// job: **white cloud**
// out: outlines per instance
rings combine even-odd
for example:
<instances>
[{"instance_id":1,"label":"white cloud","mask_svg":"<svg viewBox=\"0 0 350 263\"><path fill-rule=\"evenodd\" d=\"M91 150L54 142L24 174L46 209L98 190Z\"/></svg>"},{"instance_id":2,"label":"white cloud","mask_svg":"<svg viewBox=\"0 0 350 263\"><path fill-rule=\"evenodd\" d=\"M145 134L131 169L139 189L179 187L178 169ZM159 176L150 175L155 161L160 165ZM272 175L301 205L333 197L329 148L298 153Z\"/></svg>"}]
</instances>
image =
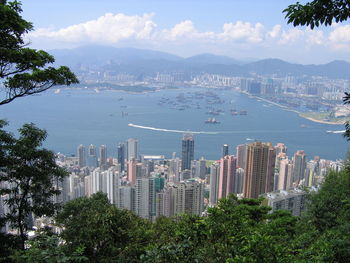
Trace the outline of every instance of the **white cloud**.
<instances>
[{"instance_id":1,"label":"white cloud","mask_svg":"<svg viewBox=\"0 0 350 263\"><path fill-rule=\"evenodd\" d=\"M267 29L263 24L244 21L229 22L222 25L222 29L215 32L198 30L192 20L184 20L169 28L159 28L154 21L154 14L132 15L107 13L97 19L59 29L49 28L42 28L28 34L30 41L35 45L45 49L78 46L93 43L101 44L155 49L187 56L204 52L211 52L234 56L238 55L248 57L280 57L293 56L293 52L303 59L310 56L312 52L316 54L316 47L319 52L330 53L337 50L350 49L350 25L339 25L332 27L330 33L321 29L313 30L302 28L290 28L286 29L281 25L275 25Z\"/></svg>"},{"instance_id":2,"label":"white cloud","mask_svg":"<svg viewBox=\"0 0 350 263\"><path fill-rule=\"evenodd\" d=\"M223 26L223 33L219 37L225 40L237 40L250 42L257 43L263 41L264 35L264 27L261 23L256 23L254 27L248 22L237 21L236 23L225 23Z\"/></svg>"},{"instance_id":3,"label":"white cloud","mask_svg":"<svg viewBox=\"0 0 350 263\"><path fill-rule=\"evenodd\" d=\"M172 41L176 41L191 40L196 39L207 40L214 39L215 37L215 33L213 32L201 32L197 31L192 21L188 20L181 22L169 30L166 29L162 31L159 35L161 39Z\"/></svg>"},{"instance_id":4,"label":"white cloud","mask_svg":"<svg viewBox=\"0 0 350 263\"><path fill-rule=\"evenodd\" d=\"M151 38L153 32L157 25L152 20L153 14L145 14L142 16L129 16L122 14L114 14L108 13L95 20L93 20L83 23L71 26L55 31L51 29L40 29L34 32L29 35L30 38L37 38L44 37L69 42L81 42L85 41L97 43L116 43L119 41L126 39L147 39Z\"/></svg>"},{"instance_id":5,"label":"white cloud","mask_svg":"<svg viewBox=\"0 0 350 263\"><path fill-rule=\"evenodd\" d=\"M283 32L279 41L280 44L292 44L300 40L304 35L304 31L296 28L292 28L287 31L283 31Z\"/></svg>"},{"instance_id":6,"label":"white cloud","mask_svg":"<svg viewBox=\"0 0 350 263\"><path fill-rule=\"evenodd\" d=\"M325 41L323 31L317 30L310 30L306 31L307 35L308 35L306 41L306 42L311 45L321 45L325 44Z\"/></svg>"},{"instance_id":7,"label":"white cloud","mask_svg":"<svg viewBox=\"0 0 350 263\"><path fill-rule=\"evenodd\" d=\"M329 36L330 46L334 49L344 49L349 50L350 48L350 25L346 25L342 26L339 26L335 27L333 31L331 32Z\"/></svg>"},{"instance_id":8,"label":"white cloud","mask_svg":"<svg viewBox=\"0 0 350 263\"><path fill-rule=\"evenodd\" d=\"M272 30L267 33L268 37L276 39L274 38L276 38L280 37L282 30L282 26L280 25L275 25Z\"/></svg>"}]
</instances>

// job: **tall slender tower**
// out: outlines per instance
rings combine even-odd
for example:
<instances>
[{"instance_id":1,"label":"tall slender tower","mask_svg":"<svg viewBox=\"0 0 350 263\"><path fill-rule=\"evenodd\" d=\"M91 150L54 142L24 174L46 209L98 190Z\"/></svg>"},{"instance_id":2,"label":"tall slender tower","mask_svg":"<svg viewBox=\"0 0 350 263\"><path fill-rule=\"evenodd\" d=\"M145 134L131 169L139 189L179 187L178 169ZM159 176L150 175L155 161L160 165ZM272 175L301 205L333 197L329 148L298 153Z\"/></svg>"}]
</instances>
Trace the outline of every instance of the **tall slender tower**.
<instances>
[{"instance_id":1,"label":"tall slender tower","mask_svg":"<svg viewBox=\"0 0 350 263\"><path fill-rule=\"evenodd\" d=\"M80 144L77 149L78 163L78 164L80 168L86 166L86 150L84 145Z\"/></svg>"},{"instance_id":2,"label":"tall slender tower","mask_svg":"<svg viewBox=\"0 0 350 263\"><path fill-rule=\"evenodd\" d=\"M120 164L121 171L124 171L125 169L125 144L123 143L119 143L117 150L118 150L118 157L117 155L118 161L119 166Z\"/></svg>"},{"instance_id":3,"label":"tall slender tower","mask_svg":"<svg viewBox=\"0 0 350 263\"><path fill-rule=\"evenodd\" d=\"M99 151L100 149L100 167L105 167L107 164L107 149L106 145L101 145Z\"/></svg>"},{"instance_id":4,"label":"tall slender tower","mask_svg":"<svg viewBox=\"0 0 350 263\"><path fill-rule=\"evenodd\" d=\"M210 167L210 186L209 201L209 205L212 206L216 205L218 200L219 179L220 173L220 166L218 162L214 162Z\"/></svg>"},{"instance_id":5,"label":"tall slender tower","mask_svg":"<svg viewBox=\"0 0 350 263\"><path fill-rule=\"evenodd\" d=\"M246 151L247 145L245 144L241 144L236 147L237 164L237 165L240 169L241 168L245 169L246 163Z\"/></svg>"},{"instance_id":6,"label":"tall slender tower","mask_svg":"<svg viewBox=\"0 0 350 263\"><path fill-rule=\"evenodd\" d=\"M271 188L271 184L273 188L274 167L275 159L271 155L275 156L275 152L271 144L272 143L253 142L255 143L248 144L246 150L246 163L244 185L243 189L243 193L244 197L249 198L258 198L259 195L264 193Z\"/></svg>"},{"instance_id":7,"label":"tall slender tower","mask_svg":"<svg viewBox=\"0 0 350 263\"><path fill-rule=\"evenodd\" d=\"M191 168L191 162L194 158L194 139L192 134L190 133L185 133L182 140L182 166L181 170L190 170Z\"/></svg>"},{"instance_id":8,"label":"tall slender tower","mask_svg":"<svg viewBox=\"0 0 350 263\"><path fill-rule=\"evenodd\" d=\"M88 149L88 156L87 160L88 160L87 164L89 167L96 168L98 166L97 161L96 149L95 145L91 144Z\"/></svg>"},{"instance_id":9,"label":"tall slender tower","mask_svg":"<svg viewBox=\"0 0 350 263\"><path fill-rule=\"evenodd\" d=\"M233 156L228 156L228 155L220 159L220 169L219 180L218 193L218 197L219 199L227 197L229 194L234 192L234 186L236 174L236 163L237 159Z\"/></svg>"},{"instance_id":10,"label":"tall slender tower","mask_svg":"<svg viewBox=\"0 0 350 263\"><path fill-rule=\"evenodd\" d=\"M292 172L293 179L293 183L298 183L298 185L300 181L304 179L305 175L306 165L306 155L304 151L303 150L299 150L294 154L293 163L293 174Z\"/></svg>"},{"instance_id":11,"label":"tall slender tower","mask_svg":"<svg viewBox=\"0 0 350 263\"><path fill-rule=\"evenodd\" d=\"M136 165L137 167L137 161L134 159L132 159L127 162L127 179L130 183L134 185L136 182L137 170Z\"/></svg>"},{"instance_id":12,"label":"tall slender tower","mask_svg":"<svg viewBox=\"0 0 350 263\"><path fill-rule=\"evenodd\" d=\"M224 157L228 155L229 155L229 145L228 144L224 144L222 147L222 157Z\"/></svg>"},{"instance_id":13,"label":"tall slender tower","mask_svg":"<svg viewBox=\"0 0 350 263\"><path fill-rule=\"evenodd\" d=\"M129 138L127 141L127 159L129 160L133 159L133 158L137 160L138 158L138 140L133 138Z\"/></svg>"}]
</instances>

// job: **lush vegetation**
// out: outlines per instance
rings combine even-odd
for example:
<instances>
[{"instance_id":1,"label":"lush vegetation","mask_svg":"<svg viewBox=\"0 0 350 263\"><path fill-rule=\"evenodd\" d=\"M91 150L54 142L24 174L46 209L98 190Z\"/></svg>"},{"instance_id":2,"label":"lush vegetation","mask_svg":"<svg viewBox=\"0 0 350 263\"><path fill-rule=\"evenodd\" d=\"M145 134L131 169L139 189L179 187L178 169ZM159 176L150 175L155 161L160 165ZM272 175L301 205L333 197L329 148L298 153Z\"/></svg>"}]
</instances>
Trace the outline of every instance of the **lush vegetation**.
<instances>
[{"instance_id":1,"label":"lush vegetation","mask_svg":"<svg viewBox=\"0 0 350 263\"><path fill-rule=\"evenodd\" d=\"M287 211L279 211L271 212L269 207L262 205L262 199L245 199L239 200L234 196L220 200L219 206L208 209L208 216L204 217L182 215L175 218L159 218L154 224L138 217L129 211L121 210L110 204L106 196L101 193L68 202L56 216L57 225L64 230L59 234L55 234L49 229L42 230L34 240L27 241L29 248L25 250L15 249L6 251L9 255L4 262L45 262L237 262L350 262L350 169L348 165L344 171L332 172L328 175L319 191L310 195L307 213L300 217L294 217ZM9 244L6 248L10 248L14 241L9 239L3 244Z\"/></svg>"}]
</instances>

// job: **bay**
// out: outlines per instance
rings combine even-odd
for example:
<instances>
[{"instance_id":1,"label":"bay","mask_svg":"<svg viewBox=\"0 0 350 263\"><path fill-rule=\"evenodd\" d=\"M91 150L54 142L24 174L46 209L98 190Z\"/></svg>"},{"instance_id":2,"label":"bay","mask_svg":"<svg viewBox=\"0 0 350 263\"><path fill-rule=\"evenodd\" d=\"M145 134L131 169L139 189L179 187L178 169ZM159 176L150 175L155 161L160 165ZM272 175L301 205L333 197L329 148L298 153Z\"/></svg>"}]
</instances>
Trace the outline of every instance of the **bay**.
<instances>
[{"instance_id":1,"label":"bay","mask_svg":"<svg viewBox=\"0 0 350 263\"><path fill-rule=\"evenodd\" d=\"M239 144L248 143L255 140L276 143L282 142L288 146L288 155L292 156L296 150L305 150L309 159L316 155L329 160L343 159L346 155L349 143L339 134L327 133L328 130L344 130L343 125L331 125L315 123L300 117L295 113L283 109L232 90L195 88L177 88L145 93L129 93L117 91L104 91L63 89L58 94L51 90L36 96L32 96L18 99L11 103L0 108L0 118L8 120L10 124L8 128L14 132L24 123L32 122L48 131L48 137L44 146L49 149L69 155L76 154L76 149L79 144L107 145L109 156L116 156L117 143L125 141L129 138L137 138L139 142L139 153L150 155L165 155L169 159L174 151L180 157L182 131L193 131L195 142L195 158L203 157L207 159L215 160L220 158L222 144L230 144L230 154L235 154L235 147ZM201 99L195 98L195 92L205 93L209 91L217 94L223 102L219 104L208 104L206 100L211 100L210 96L205 96ZM169 101L174 102L181 92L185 98L192 97L186 104L190 108L181 110L181 105L168 104ZM247 110L247 115L231 115L230 109ZM223 110L218 116L212 116L206 113L211 110L206 107L212 107L216 110ZM204 121L211 117L215 117L220 123L216 124L208 124Z\"/></svg>"}]
</instances>

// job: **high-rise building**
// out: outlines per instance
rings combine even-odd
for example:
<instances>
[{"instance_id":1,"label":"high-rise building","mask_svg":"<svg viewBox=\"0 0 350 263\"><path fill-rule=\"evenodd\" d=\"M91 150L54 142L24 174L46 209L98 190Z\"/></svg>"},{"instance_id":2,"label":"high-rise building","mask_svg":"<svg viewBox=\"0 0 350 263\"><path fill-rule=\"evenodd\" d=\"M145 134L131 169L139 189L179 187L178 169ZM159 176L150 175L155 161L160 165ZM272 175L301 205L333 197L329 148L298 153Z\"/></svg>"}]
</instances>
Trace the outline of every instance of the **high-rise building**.
<instances>
[{"instance_id":1,"label":"high-rise building","mask_svg":"<svg viewBox=\"0 0 350 263\"><path fill-rule=\"evenodd\" d=\"M224 157L228 155L229 155L229 145L228 144L224 144L222 147L222 157Z\"/></svg>"},{"instance_id":2,"label":"high-rise building","mask_svg":"<svg viewBox=\"0 0 350 263\"><path fill-rule=\"evenodd\" d=\"M108 170L103 172L102 175L102 182L103 186L102 188L104 193L106 193L108 198L111 203L116 205L118 204L119 192L119 174L117 170L117 167L110 167Z\"/></svg>"},{"instance_id":3,"label":"high-rise building","mask_svg":"<svg viewBox=\"0 0 350 263\"><path fill-rule=\"evenodd\" d=\"M191 170L191 161L194 160L194 139L192 134L188 133L185 133L182 140L182 165L181 170Z\"/></svg>"},{"instance_id":4,"label":"high-rise building","mask_svg":"<svg viewBox=\"0 0 350 263\"><path fill-rule=\"evenodd\" d=\"M287 157L279 161L279 168L278 185L277 190L287 190L292 186L291 169L291 163L289 159L288 161L288 157Z\"/></svg>"},{"instance_id":5,"label":"high-rise building","mask_svg":"<svg viewBox=\"0 0 350 263\"><path fill-rule=\"evenodd\" d=\"M299 150L294 154L293 163L293 183L299 184L301 180L303 180L305 176L306 162L306 155L304 151L303 150Z\"/></svg>"},{"instance_id":6,"label":"high-rise building","mask_svg":"<svg viewBox=\"0 0 350 263\"><path fill-rule=\"evenodd\" d=\"M210 184L209 201L209 205L212 206L216 205L218 201L219 180L220 172L220 166L218 162L214 162L210 167Z\"/></svg>"},{"instance_id":7,"label":"high-rise building","mask_svg":"<svg viewBox=\"0 0 350 263\"><path fill-rule=\"evenodd\" d=\"M81 168L86 166L86 151L85 146L81 144L81 145L78 146L77 151L78 162L78 166Z\"/></svg>"},{"instance_id":8,"label":"high-rise building","mask_svg":"<svg viewBox=\"0 0 350 263\"><path fill-rule=\"evenodd\" d=\"M92 190L92 194L94 194L98 192L102 191L102 177L101 172L102 172L100 168L96 168L92 173L91 180Z\"/></svg>"},{"instance_id":9,"label":"high-rise building","mask_svg":"<svg viewBox=\"0 0 350 263\"><path fill-rule=\"evenodd\" d=\"M172 156L174 157L170 160L169 167L169 179L173 179L171 181L175 182L179 182L180 180L180 173L181 161L180 159L175 157L175 155Z\"/></svg>"},{"instance_id":10,"label":"high-rise building","mask_svg":"<svg viewBox=\"0 0 350 263\"><path fill-rule=\"evenodd\" d=\"M248 144L246 150L246 163L243 194L245 198L258 198L259 195L267 192L273 184L274 173L275 157L273 159L271 155L275 155L275 151L271 144L272 143L253 142L255 143Z\"/></svg>"},{"instance_id":11,"label":"high-rise building","mask_svg":"<svg viewBox=\"0 0 350 263\"><path fill-rule=\"evenodd\" d=\"M118 151L117 153L118 163L120 166L121 171L125 171L125 153L126 149L125 148L125 144L123 143L119 143L117 150Z\"/></svg>"},{"instance_id":12,"label":"high-rise building","mask_svg":"<svg viewBox=\"0 0 350 263\"><path fill-rule=\"evenodd\" d=\"M285 144L281 143L277 143L276 147L275 145L276 155L280 155L278 154L283 153L287 154L287 146Z\"/></svg>"},{"instance_id":13,"label":"high-rise building","mask_svg":"<svg viewBox=\"0 0 350 263\"><path fill-rule=\"evenodd\" d=\"M99 151L100 149L100 166L103 170L107 168L107 149L106 145L101 145Z\"/></svg>"},{"instance_id":14,"label":"high-rise building","mask_svg":"<svg viewBox=\"0 0 350 263\"><path fill-rule=\"evenodd\" d=\"M155 182L155 178L148 178L144 177L142 178L137 178L136 182L135 191L136 191L135 195L136 199L135 198L136 204L136 212L140 217L148 219L152 221L155 219L156 213L156 199Z\"/></svg>"},{"instance_id":15,"label":"high-rise building","mask_svg":"<svg viewBox=\"0 0 350 263\"><path fill-rule=\"evenodd\" d=\"M239 168L241 168L245 169L246 163L246 151L247 145L245 144L241 144L236 147L237 164L238 169Z\"/></svg>"},{"instance_id":16,"label":"high-rise building","mask_svg":"<svg viewBox=\"0 0 350 263\"><path fill-rule=\"evenodd\" d=\"M219 160L220 168L219 180L218 193L218 199L224 198L228 196L229 194L234 192L234 186L236 174L236 161L237 161L236 157L227 155Z\"/></svg>"},{"instance_id":17,"label":"high-rise building","mask_svg":"<svg viewBox=\"0 0 350 263\"><path fill-rule=\"evenodd\" d=\"M119 195L118 204L118 208L125 209L135 212L136 212L135 209L135 187L133 186L121 186L119 189Z\"/></svg>"},{"instance_id":18,"label":"high-rise building","mask_svg":"<svg viewBox=\"0 0 350 263\"><path fill-rule=\"evenodd\" d=\"M129 138L127 141L127 160L129 160L133 159L133 158L137 160L138 158L138 140L133 138Z\"/></svg>"},{"instance_id":19,"label":"high-rise building","mask_svg":"<svg viewBox=\"0 0 350 263\"><path fill-rule=\"evenodd\" d=\"M138 162L134 159L132 159L127 162L127 179L130 183L134 185L136 183L137 171L137 167L136 169L137 163Z\"/></svg>"},{"instance_id":20,"label":"high-rise building","mask_svg":"<svg viewBox=\"0 0 350 263\"><path fill-rule=\"evenodd\" d=\"M97 156L96 151L96 146L91 144L88 149L87 164L88 167L95 168L98 166Z\"/></svg>"},{"instance_id":21,"label":"high-rise building","mask_svg":"<svg viewBox=\"0 0 350 263\"><path fill-rule=\"evenodd\" d=\"M243 190L244 177L245 173L244 169L242 168L237 168L236 171L236 177L234 185L234 193L241 194Z\"/></svg>"},{"instance_id":22,"label":"high-rise building","mask_svg":"<svg viewBox=\"0 0 350 263\"><path fill-rule=\"evenodd\" d=\"M193 177L197 177L203 179L205 179L207 173L206 162L206 161L203 156L200 160L194 161L194 170Z\"/></svg>"}]
</instances>

